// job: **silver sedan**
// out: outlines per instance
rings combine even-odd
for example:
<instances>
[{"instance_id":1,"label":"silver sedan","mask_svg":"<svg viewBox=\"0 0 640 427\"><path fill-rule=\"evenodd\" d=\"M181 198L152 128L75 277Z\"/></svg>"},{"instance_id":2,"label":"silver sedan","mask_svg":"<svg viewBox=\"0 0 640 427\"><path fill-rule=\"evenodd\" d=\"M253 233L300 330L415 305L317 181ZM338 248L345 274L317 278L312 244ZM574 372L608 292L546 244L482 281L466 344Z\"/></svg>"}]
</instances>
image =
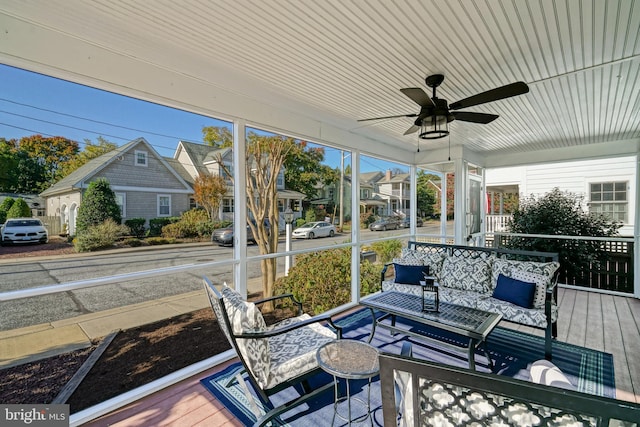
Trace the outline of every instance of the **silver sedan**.
<instances>
[{"instance_id":1,"label":"silver sedan","mask_svg":"<svg viewBox=\"0 0 640 427\"><path fill-rule=\"evenodd\" d=\"M313 222L307 223L295 229L292 233L292 238L299 238L312 239L316 237L327 237L325 236L333 237L336 232L335 226L327 222L321 221Z\"/></svg>"}]
</instances>

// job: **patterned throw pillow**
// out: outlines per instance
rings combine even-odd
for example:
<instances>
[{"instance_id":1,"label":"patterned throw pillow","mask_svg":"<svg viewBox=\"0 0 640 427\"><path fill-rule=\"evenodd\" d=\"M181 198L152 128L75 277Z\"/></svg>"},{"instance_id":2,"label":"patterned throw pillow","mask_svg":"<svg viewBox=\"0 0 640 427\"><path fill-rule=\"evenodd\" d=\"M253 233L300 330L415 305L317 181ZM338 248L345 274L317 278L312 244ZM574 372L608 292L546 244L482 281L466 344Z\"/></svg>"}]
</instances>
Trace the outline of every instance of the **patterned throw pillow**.
<instances>
[{"instance_id":1,"label":"patterned throw pillow","mask_svg":"<svg viewBox=\"0 0 640 427\"><path fill-rule=\"evenodd\" d=\"M517 261L501 259L497 259L493 262L492 281L492 286L495 288L499 274L502 274L510 278L513 269L525 272L529 272L539 274L544 276L548 279L545 285L547 288L555 272L559 267L559 262L549 262Z\"/></svg>"},{"instance_id":2,"label":"patterned throw pillow","mask_svg":"<svg viewBox=\"0 0 640 427\"><path fill-rule=\"evenodd\" d=\"M266 328L264 319L259 309L252 303L244 300L239 293L225 284L222 289L222 295L224 299L226 311L233 329L234 333L238 334L245 330L258 330Z\"/></svg>"},{"instance_id":3,"label":"patterned throw pillow","mask_svg":"<svg viewBox=\"0 0 640 427\"><path fill-rule=\"evenodd\" d=\"M443 286L456 289L487 293L491 292L491 264L488 260L480 258L470 258L451 256L444 259L442 267L440 284Z\"/></svg>"},{"instance_id":4,"label":"patterned throw pillow","mask_svg":"<svg viewBox=\"0 0 640 427\"><path fill-rule=\"evenodd\" d=\"M536 284L536 289L533 302L533 308L544 308L546 295L546 290L549 279L548 277L543 275L531 272L528 272L516 269L513 269L510 274L509 277L520 281L534 283Z\"/></svg>"}]
</instances>

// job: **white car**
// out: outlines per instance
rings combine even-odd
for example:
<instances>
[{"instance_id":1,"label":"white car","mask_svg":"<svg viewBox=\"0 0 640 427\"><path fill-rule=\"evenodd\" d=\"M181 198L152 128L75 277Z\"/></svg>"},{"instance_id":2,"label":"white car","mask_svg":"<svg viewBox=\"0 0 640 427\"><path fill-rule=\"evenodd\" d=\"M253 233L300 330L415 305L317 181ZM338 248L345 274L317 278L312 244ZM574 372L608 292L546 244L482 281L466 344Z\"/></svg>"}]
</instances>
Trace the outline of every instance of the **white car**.
<instances>
[{"instance_id":1,"label":"white car","mask_svg":"<svg viewBox=\"0 0 640 427\"><path fill-rule=\"evenodd\" d=\"M7 219L0 229L0 242L2 245L16 243L29 243L33 242L46 243L48 242L48 232L40 219L34 218L10 218L12 219Z\"/></svg>"},{"instance_id":2,"label":"white car","mask_svg":"<svg viewBox=\"0 0 640 427\"><path fill-rule=\"evenodd\" d=\"M316 237L327 237L325 236L333 237L336 232L335 226L327 222L319 221L317 222L313 222L307 223L295 229L292 233L292 238L299 238L312 239Z\"/></svg>"}]
</instances>

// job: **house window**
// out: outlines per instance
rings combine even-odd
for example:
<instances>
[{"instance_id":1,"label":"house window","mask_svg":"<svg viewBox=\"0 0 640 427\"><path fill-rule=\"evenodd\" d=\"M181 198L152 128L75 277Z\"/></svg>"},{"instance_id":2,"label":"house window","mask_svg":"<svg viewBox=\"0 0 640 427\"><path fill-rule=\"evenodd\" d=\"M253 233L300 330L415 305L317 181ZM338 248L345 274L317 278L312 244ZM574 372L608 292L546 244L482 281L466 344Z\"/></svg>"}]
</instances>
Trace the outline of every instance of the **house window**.
<instances>
[{"instance_id":1,"label":"house window","mask_svg":"<svg viewBox=\"0 0 640 427\"><path fill-rule=\"evenodd\" d=\"M223 213L233 213L234 211L234 199L232 199L224 198L222 203Z\"/></svg>"},{"instance_id":2,"label":"house window","mask_svg":"<svg viewBox=\"0 0 640 427\"><path fill-rule=\"evenodd\" d=\"M627 203L627 182L606 182L602 183L590 183L590 199L589 208L590 212L604 214L614 221L620 221L627 224L628 201Z\"/></svg>"},{"instance_id":3,"label":"house window","mask_svg":"<svg viewBox=\"0 0 640 427\"><path fill-rule=\"evenodd\" d=\"M158 195L158 216L161 217L166 216L170 216L171 214L171 196L169 195Z\"/></svg>"},{"instance_id":4,"label":"house window","mask_svg":"<svg viewBox=\"0 0 640 427\"><path fill-rule=\"evenodd\" d=\"M191 197L189 199L189 208L192 209L197 208L198 206L197 202L196 202L195 198Z\"/></svg>"},{"instance_id":5,"label":"house window","mask_svg":"<svg viewBox=\"0 0 640 427\"><path fill-rule=\"evenodd\" d=\"M136 150L135 153L135 165L138 166L142 166L146 167L148 164L148 153L145 151L140 151Z\"/></svg>"},{"instance_id":6,"label":"house window","mask_svg":"<svg viewBox=\"0 0 640 427\"><path fill-rule=\"evenodd\" d=\"M116 192L115 193L115 199L116 203L120 209L120 213L122 218L126 218L126 193Z\"/></svg>"}]
</instances>

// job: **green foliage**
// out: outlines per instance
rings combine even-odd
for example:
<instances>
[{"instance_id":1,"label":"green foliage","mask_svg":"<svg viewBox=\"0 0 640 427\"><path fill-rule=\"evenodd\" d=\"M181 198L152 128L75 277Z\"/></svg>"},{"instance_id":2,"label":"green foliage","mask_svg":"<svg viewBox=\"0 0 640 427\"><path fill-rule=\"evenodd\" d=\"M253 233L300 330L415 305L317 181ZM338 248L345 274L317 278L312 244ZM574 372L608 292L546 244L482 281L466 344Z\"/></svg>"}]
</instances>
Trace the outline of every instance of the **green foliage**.
<instances>
[{"instance_id":1,"label":"green foliage","mask_svg":"<svg viewBox=\"0 0 640 427\"><path fill-rule=\"evenodd\" d=\"M313 222L316 221L316 213L314 209L308 209L305 213L305 223Z\"/></svg>"},{"instance_id":2,"label":"green foliage","mask_svg":"<svg viewBox=\"0 0 640 427\"><path fill-rule=\"evenodd\" d=\"M370 212L360 213L360 227L364 229L368 228L368 226L376 220L376 216L372 213Z\"/></svg>"},{"instance_id":3,"label":"green foliage","mask_svg":"<svg viewBox=\"0 0 640 427\"><path fill-rule=\"evenodd\" d=\"M18 198L14 202L9 210L8 210L6 215L7 219L12 218L31 217L32 215L31 210L26 202L22 198Z\"/></svg>"},{"instance_id":4,"label":"green foliage","mask_svg":"<svg viewBox=\"0 0 640 427\"><path fill-rule=\"evenodd\" d=\"M149 225L148 236L155 237L162 235L162 228L167 225L179 221L180 217L159 217L157 218L153 218L149 220Z\"/></svg>"},{"instance_id":5,"label":"green foliage","mask_svg":"<svg viewBox=\"0 0 640 427\"><path fill-rule=\"evenodd\" d=\"M205 235L210 235L213 230L213 225L210 220L207 212L203 209L199 208L195 208L183 213L177 222L172 223L162 227L162 236L170 238L180 238L201 237Z\"/></svg>"},{"instance_id":6,"label":"green foliage","mask_svg":"<svg viewBox=\"0 0 640 427\"><path fill-rule=\"evenodd\" d=\"M109 218L102 223L97 225L92 225L83 230L83 232L78 234L74 241L74 245L77 252L85 252L98 250L112 247L117 240L121 237L129 234L130 230L124 225L119 224Z\"/></svg>"},{"instance_id":7,"label":"green foliage","mask_svg":"<svg viewBox=\"0 0 640 427\"><path fill-rule=\"evenodd\" d=\"M0 224L4 223L6 221L7 217L7 213L15 201L14 199L10 197L6 197L0 205Z\"/></svg>"},{"instance_id":8,"label":"green foliage","mask_svg":"<svg viewBox=\"0 0 640 427\"><path fill-rule=\"evenodd\" d=\"M381 263L386 263L391 262L393 258L399 257L403 246L402 241L395 239L391 240L388 240L376 242L370 245L371 249L376 252L377 258Z\"/></svg>"},{"instance_id":9,"label":"green foliage","mask_svg":"<svg viewBox=\"0 0 640 427\"><path fill-rule=\"evenodd\" d=\"M339 181L339 173L330 167L322 164L325 157L325 151L323 147L311 146L305 141L296 141L296 142L285 158L284 166L285 170L285 187L289 190L298 191L306 195L308 199L312 199L316 198L318 190L318 183L322 183L326 185Z\"/></svg>"},{"instance_id":10,"label":"green foliage","mask_svg":"<svg viewBox=\"0 0 640 427\"><path fill-rule=\"evenodd\" d=\"M118 148L117 144L111 142L100 136L98 138L98 144L93 144L90 139L85 139L83 150L61 164L56 176L56 180L60 180L85 164L89 161L102 155Z\"/></svg>"},{"instance_id":11,"label":"green foliage","mask_svg":"<svg viewBox=\"0 0 640 427\"><path fill-rule=\"evenodd\" d=\"M123 245L131 247L137 247L142 246L143 242L137 238L128 238L123 241Z\"/></svg>"},{"instance_id":12,"label":"green foliage","mask_svg":"<svg viewBox=\"0 0 640 427\"><path fill-rule=\"evenodd\" d=\"M294 228L300 227L306 223L306 220L303 218L297 218L294 222Z\"/></svg>"},{"instance_id":13,"label":"green foliage","mask_svg":"<svg viewBox=\"0 0 640 427\"><path fill-rule=\"evenodd\" d=\"M146 243L153 246L155 245L159 245L172 244L176 243L176 240L172 238L155 237L151 237L146 240Z\"/></svg>"},{"instance_id":14,"label":"green foliage","mask_svg":"<svg viewBox=\"0 0 640 427\"><path fill-rule=\"evenodd\" d=\"M621 227L620 223L612 222L605 216L584 211L582 207L582 197L568 192L564 192L556 188L538 199L534 195L520 201L520 206L514 213L507 227L509 232L523 234L533 234L606 237L617 235L617 230ZM558 252L562 268L567 270L567 277L578 276L587 271L591 265L596 266L606 259L606 254L601 247L601 242L591 241L521 237L512 237L504 245L509 248L539 251Z\"/></svg>"},{"instance_id":15,"label":"green foliage","mask_svg":"<svg viewBox=\"0 0 640 427\"><path fill-rule=\"evenodd\" d=\"M90 183L81 203L79 209L76 224L77 233L80 234L89 227L101 224L108 219L112 219L118 225L121 221L120 207L116 203L115 194L111 189L108 181L104 178L100 178Z\"/></svg>"},{"instance_id":16,"label":"green foliage","mask_svg":"<svg viewBox=\"0 0 640 427\"><path fill-rule=\"evenodd\" d=\"M296 263L289 271L288 276L278 278L274 287L274 294L292 293L304 306L306 312L318 314L346 303L351 300L351 248L339 248L312 253L308 253L296 256ZM360 291L364 295L377 291L380 284L379 280L381 269L381 265L361 262Z\"/></svg>"},{"instance_id":17,"label":"green foliage","mask_svg":"<svg viewBox=\"0 0 640 427\"><path fill-rule=\"evenodd\" d=\"M130 229L132 234L138 238L140 238L144 236L146 230L145 228L146 218L133 218L125 220L124 224Z\"/></svg>"}]
</instances>

